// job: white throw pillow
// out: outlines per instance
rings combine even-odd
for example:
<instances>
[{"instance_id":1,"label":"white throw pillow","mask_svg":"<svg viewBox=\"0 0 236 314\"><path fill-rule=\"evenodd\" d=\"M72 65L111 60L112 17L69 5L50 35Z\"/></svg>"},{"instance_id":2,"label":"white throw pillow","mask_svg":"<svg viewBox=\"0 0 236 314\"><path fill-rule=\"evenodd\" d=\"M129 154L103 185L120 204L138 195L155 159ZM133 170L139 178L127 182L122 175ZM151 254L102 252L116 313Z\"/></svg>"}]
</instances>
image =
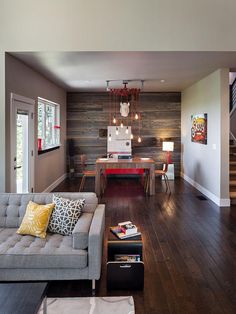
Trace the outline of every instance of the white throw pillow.
<instances>
[{"instance_id":1,"label":"white throw pillow","mask_svg":"<svg viewBox=\"0 0 236 314\"><path fill-rule=\"evenodd\" d=\"M85 203L85 199L72 200L61 197L62 196L53 195L53 202L55 206L53 211L49 222L48 229L51 232L60 234L65 235L71 235L74 228L78 220L82 213L82 209L83 209Z\"/></svg>"}]
</instances>

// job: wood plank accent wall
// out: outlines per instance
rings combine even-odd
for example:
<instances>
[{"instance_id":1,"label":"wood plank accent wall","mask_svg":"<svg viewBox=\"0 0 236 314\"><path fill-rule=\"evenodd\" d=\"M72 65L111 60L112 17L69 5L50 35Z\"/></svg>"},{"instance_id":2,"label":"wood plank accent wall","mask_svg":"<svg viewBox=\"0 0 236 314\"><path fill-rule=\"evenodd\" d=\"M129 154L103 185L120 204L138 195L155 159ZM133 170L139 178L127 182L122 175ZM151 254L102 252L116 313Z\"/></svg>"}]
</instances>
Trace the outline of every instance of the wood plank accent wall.
<instances>
[{"instance_id":1,"label":"wood plank accent wall","mask_svg":"<svg viewBox=\"0 0 236 314\"><path fill-rule=\"evenodd\" d=\"M139 110L142 116L142 128L141 130L142 142L138 144L137 140L132 141L132 151L134 156L151 157L160 162L165 161L165 154L162 150L162 141L167 140L174 141L173 161L175 165L175 173L178 177L180 173L181 130L181 93L177 92L164 92L160 93L141 93L140 100ZM81 172L80 165L80 154L86 154L88 159L88 169L93 169L97 158L106 155L106 149L107 139L105 130L109 123L109 118L110 110L108 93L85 93L71 92L67 94L67 139L75 139L75 173Z\"/></svg>"}]
</instances>

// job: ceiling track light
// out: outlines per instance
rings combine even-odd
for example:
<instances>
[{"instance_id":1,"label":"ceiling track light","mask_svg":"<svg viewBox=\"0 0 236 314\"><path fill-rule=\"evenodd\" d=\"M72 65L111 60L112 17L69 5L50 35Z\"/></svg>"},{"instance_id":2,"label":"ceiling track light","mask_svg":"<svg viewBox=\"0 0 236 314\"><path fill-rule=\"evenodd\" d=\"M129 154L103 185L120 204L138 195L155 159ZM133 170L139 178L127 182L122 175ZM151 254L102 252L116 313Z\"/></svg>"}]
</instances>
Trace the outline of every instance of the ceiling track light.
<instances>
[{"instance_id":1,"label":"ceiling track light","mask_svg":"<svg viewBox=\"0 0 236 314\"><path fill-rule=\"evenodd\" d=\"M144 88L144 80L141 80L141 90L145 89Z\"/></svg>"},{"instance_id":2,"label":"ceiling track light","mask_svg":"<svg viewBox=\"0 0 236 314\"><path fill-rule=\"evenodd\" d=\"M125 85L125 86L129 84L131 82L140 82L141 85L140 90L143 90L144 88L144 84L145 80L139 79L131 79L127 80L121 79L115 79L113 80L106 80L106 91L111 91L110 84L110 82L123 82L121 83Z\"/></svg>"},{"instance_id":3,"label":"ceiling track light","mask_svg":"<svg viewBox=\"0 0 236 314\"><path fill-rule=\"evenodd\" d=\"M109 82L111 81L107 80L106 82L107 84L106 91L110 91Z\"/></svg>"}]
</instances>

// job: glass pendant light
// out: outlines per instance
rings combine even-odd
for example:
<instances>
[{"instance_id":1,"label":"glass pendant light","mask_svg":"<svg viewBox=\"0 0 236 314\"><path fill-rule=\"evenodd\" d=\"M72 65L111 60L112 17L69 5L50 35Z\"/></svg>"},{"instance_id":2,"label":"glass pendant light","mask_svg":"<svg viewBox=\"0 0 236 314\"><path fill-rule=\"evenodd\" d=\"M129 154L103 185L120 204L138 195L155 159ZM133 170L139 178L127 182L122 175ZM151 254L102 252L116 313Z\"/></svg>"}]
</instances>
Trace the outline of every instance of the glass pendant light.
<instances>
[{"instance_id":1,"label":"glass pendant light","mask_svg":"<svg viewBox=\"0 0 236 314\"><path fill-rule=\"evenodd\" d=\"M116 127L116 135L120 134L119 133L118 127Z\"/></svg>"},{"instance_id":2,"label":"glass pendant light","mask_svg":"<svg viewBox=\"0 0 236 314\"><path fill-rule=\"evenodd\" d=\"M132 140L134 137L132 133L131 132L130 139Z\"/></svg>"},{"instance_id":3,"label":"glass pendant light","mask_svg":"<svg viewBox=\"0 0 236 314\"><path fill-rule=\"evenodd\" d=\"M108 140L111 141L111 134L109 134L109 136Z\"/></svg>"},{"instance_id":4,"label":"glass pendant light","mask_svg":"<svg viewBox=\"0 0 236 314\"><path fill-rule=\"evenodd\" d=\"M123 122L121 122L120 126L122 129L124 125Z\"/></svg>"},{"instance_id":5,"label":"glass pendant light","mask_svg":"<svg viewBox=\"0 0 236 314\"><path fill-rule=\"evenodd\" d=\"M116 118L114 114L113 119L113 124L116 124Z\"/></svg>"},{"instance_id":6,"label":"glass pendant light","mask_svg":"<svg viewBox=\"0 0 236 314\"><path fill-rule=\"evenodd\" d=\"M125 132L127 135L129 132L128 125Z\"/></svg>"},{"instance_id":7,"label":"glass pendant light","mask_svg":"<svg viewBox=\"0 0 236 314\"><path fill-rule=\"evenodd\" d=\"M138 117L138 113L135 113L135 120L138 120L139 116Z\"/></svg>"},{"instance_id":8,"label":"glass pendant light","mask_svg":"<svg viewBox=\"0 0 236 314\"><path fill-rule=\"evenodd\" d=\"M141 140L142 142L140 135L138 138L138 142L141 143Z\"/></svg>"}]
</instances>

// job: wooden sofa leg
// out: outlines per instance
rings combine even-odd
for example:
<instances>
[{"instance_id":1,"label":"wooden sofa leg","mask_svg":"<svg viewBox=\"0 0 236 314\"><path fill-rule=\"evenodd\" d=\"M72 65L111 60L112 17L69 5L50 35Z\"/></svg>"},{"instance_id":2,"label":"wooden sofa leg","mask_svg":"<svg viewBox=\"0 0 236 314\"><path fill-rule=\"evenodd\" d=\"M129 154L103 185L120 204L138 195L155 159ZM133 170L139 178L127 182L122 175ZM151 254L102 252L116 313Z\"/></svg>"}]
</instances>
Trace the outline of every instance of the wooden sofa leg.
<instances>
[{"instance_id":1,"label":"wooden sofa leg","mask_svg":"<svg viewBox=\"0 0 236 314\"><path fill-rule=\"evenodd\" d=\"M92 280L92 295L94 296L95 295L96 281L94 280Z\"/></svg>"}]
</instances>

